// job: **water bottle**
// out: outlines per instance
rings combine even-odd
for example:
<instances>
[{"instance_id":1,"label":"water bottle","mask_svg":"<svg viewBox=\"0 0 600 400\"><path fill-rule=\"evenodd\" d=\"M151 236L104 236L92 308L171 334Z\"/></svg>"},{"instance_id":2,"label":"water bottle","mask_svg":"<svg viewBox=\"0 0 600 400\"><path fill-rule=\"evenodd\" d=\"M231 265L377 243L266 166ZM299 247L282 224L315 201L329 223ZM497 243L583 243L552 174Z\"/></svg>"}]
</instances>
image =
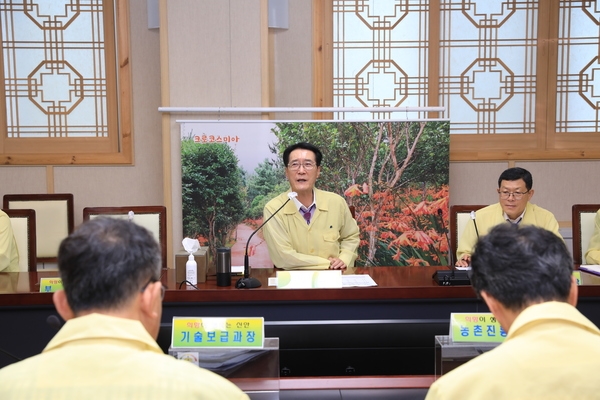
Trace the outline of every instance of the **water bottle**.
<instances>
[{"instance_id":1,"label":"water bottle","mask_svg":"<svg viewBox=\"0 0 600 400\"><path fill-rule=\"evenodd\" d=\"M196 285L197 283L197 264L196 262L193 254L190 254L186 263L186 279L188 282L188 284Z\"/></svg>"}]
</instances>

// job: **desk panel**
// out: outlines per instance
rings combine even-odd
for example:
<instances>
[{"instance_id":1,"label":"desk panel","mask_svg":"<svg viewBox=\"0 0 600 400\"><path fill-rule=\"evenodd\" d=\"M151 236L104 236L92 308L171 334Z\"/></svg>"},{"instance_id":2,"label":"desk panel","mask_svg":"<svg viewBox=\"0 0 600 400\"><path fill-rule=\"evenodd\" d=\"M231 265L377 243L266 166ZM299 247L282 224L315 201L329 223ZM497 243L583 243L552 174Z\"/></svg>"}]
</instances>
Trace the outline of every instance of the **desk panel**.
<instances>
[{"instance_id":1,"label":"desk panel","mask_svg":"<svg viewBox=\"0 0 600 400\"><path fill-rule=\"evenodd\" d=\"M434 335L447 335L450 312L488 312L485 304L476 298L471 286L442 287L433 282L432 275L439 267L381 267L367 268L357 267L346 273L369 274L379 286L366 288L319 289L279 289L267 286L269 277L275 276L276 271L271 269L254 269L251 274L262 282L263 287L255 289L237 289L233 287L217 287L214 276L198 286L198 290L184 286L180 289L173 270L164 270L162 279L167 288L163 305L162 329L158 342L165 351L170 341L170 324L173 316L260 316L265 318L266 337L280 337L282 375L294 376L361 375L434 375ZM39 279L44 276L56 276L56 272L34 272L30 273L0 273L0 316L6 329L0 330L0 348L22 358L38 353L57 330L46 323L47 316L56 314L52 305L51 294L39 293ZM582 273L584 286L580 286L578 308L596 324L600 326L600 286L597 277ZM0 351L0 367L15 361Z\"/></svg>"}]
</instances>

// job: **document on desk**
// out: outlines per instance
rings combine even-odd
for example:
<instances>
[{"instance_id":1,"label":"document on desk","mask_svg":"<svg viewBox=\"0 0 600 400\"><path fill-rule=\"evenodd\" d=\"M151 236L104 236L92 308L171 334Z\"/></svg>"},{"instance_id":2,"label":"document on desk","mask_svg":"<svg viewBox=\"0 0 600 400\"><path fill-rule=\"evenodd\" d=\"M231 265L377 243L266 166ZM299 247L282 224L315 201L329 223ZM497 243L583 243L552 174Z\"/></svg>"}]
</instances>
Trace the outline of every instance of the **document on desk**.
<instances>
[{"instance_id":1,"label":"document on desk","mask_svg":"<svg viewBox=\"0 0 600 400\"><path fill-rule=\"evenodd\" d=\"M290 289L323 288L342 288L342 277L341 270L324 270L314 271L306 270L304 271L277 271L277 287L281 289Z\"/></svg>"},{"instance_id":2,"label":"document on desk","mask_svg":"<svg viewBox=\"0 0 600 400\"><path fill-rule=\"evenodd\" d=\"M355 287L368 287L377 286L376 282L367 274L353 275L342 275L341 270L327 270L323 271L277 271L277 277L269 277L269 286L276 286L279 288L291 289L296 288L332 288Z\"/></svg>"},{"instance_id":3,"label":"document on desk","mask_svg":"<svg viewBox=\"0 0 600 400\"><path fill-rule=\"evenodd\" d=\"M360 274L358 275L342 275L342 287L368 287L377 286L376 282L372 279L370 275L366 274Z\"/></svg>"}]
</instances>

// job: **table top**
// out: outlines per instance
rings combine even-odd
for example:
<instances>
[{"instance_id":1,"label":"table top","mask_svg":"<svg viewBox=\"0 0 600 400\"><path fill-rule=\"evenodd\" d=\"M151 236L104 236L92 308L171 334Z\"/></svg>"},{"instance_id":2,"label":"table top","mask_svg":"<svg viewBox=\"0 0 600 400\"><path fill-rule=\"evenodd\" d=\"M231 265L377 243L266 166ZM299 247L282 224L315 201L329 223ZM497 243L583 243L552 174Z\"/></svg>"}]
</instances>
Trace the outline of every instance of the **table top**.
<instances>
[{"instance_id":1,"label":"table top","mask_svg":"<svg viewBox=\"0 0 600 400\"><path fill-rule=\"evenodd\" d=\"M206 282L199 282L196 289L176 281L175 269L164 269L161 278L167 289L164 301L168 303L173 302L228 302L251 301L257 302L288 301L347 301L433 299L456 298L461 299L477 299L471 286L439 286L432 277L436 271L448 267L430 266L410 266L408 267L356 267L346 270L343 274L369 274L378 285L374 287L361 287L326 289L279 289L268 285L268 278L276 276L277 269L252 269L251 276L259 280L263 286L253 289L235 289L235 282L240 278L232 275L232 286L218 287L214 276L209 276ZM43 277L58 277L58 271L39 271L37 272L0 273L0 306L23 305L52 305L51 293L39 293L39 280ZM579 297L600 297L600 277L581 271L582 284L579 288Z\"/></svg>"}]
</instances>

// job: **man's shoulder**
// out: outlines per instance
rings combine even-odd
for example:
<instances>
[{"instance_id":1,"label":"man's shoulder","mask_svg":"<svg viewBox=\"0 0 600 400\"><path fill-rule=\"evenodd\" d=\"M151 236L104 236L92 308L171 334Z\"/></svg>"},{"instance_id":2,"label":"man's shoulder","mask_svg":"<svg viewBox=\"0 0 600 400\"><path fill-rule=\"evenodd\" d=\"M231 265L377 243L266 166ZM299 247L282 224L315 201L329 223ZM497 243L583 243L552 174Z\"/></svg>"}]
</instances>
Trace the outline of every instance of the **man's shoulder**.
<instances>
[{"instance_id":1,"label":"man's shoulder","mask_svg":"<svg viewBox=\"0 0 600 400\"><path fill-rule=\"evenodd\" d=\"M317 202L318 204L320 198L321 199L327 201L341 201L345 203L346 201L342 196L334 192L328 191L323 190L315 188L315 192L317 197Z\"/></svg>"},{"instance_id":2,"label":"man's shoulder","mask_svg":"<svg viewBox=\"0 0 600 400\"><path fill-rule=\"evenodd\" d=\"M9 217L8 216L4 211L0 210L0 220L4 221L2 222L7 221L5 222L9 221Z\"/></svg>"},{"instance_id":3,"label":"man's shoulder","mask_svg":"<svg viewBox=\"0 0 600 400\"><path fill-rule=\"evenodd\" d=\"M0 387L4 386L8 383L15 379L19 379L21 377L25 377L31 374L31 371L34 371L36 366L38 362L38 358L42 355L39 354L6 366L0 369Z\"/></svg>"},{"instance_id":4,"label":"man's shoulder","mask_svg":"<svg viewBox=\"0 0 600 400\"><path fill-rule=\"evenodd\" d=\"M475 211L478 218L479 217L487 217L485 218L492 216L501 215L503 211L501 206L500 203L496 203L492 204Z\"/></svg>"},{"instance_id":5,"label":"man's shoulder","mask_svg":"<svg viewBox=\"0 0 600 400\"><path fill-rule=\"evenodd\" d=\"M469 398L473 398L472 393L473 389L478 390L472 385L479 387L487 381L491 383L494 378L492 371L497 367L498 358L502 358L502 354L498 354L497 348L477 356L477 357L458 367L439 378L431 387L432 391L444 398L461 398L461 394Z\"/></svg>"},{"instance_id":6,"label":"man's shoulder","mask_svg":"<svg viewBox=\"0 0 600 400\"><path fill-rule=\"evenodd\" d=\"M153 354L152 357L156 357L160 364L156 365L157 369L157 375L176 383L175 386L185 388L181 391L192 393L196 392L201 394L207 398L211 398L210 393L214 394L214 398L242 398L243 394L239 388L225 378L209 370L200 367L186 360L180 360L165 354Z\"/></svg>"},{"instance_id":7,"label":"man's shoulder","mask_svg":"<svg viewBox=\"0 0 600 400\"><path fill-rule=\"evenodd\" d=\"M537 205L532 203L528 203L528 208L531 209L536 216L542 216L546 218L550 218L555 219L554 214L550 211Z\"/></svg>"},{"instance_id":8,"label":"man's shoulder","mask_svg":"<svg viewBox=\"0 0 600 400\"><path fill-rule=\"evenodd\" d=\"M287 193L289 192L284 192L272 198L266 203L265 207L278 207L285 202L288 198Z\"/></svg>"},{"instance_id":9,"label":"man's shoulder","mask_svg":"<svg viewBox=\"0 0 600 400\"><path fill-rule=\"evenodd\" d=\"M184 360L179 360L169 355L148 351L129 351L125 349L121 359L117 360L113 355L99 363L95 363L85 356L71 354L70 358L59 352L43 353L0 369L0 399L3 393L10 393L16 395L30 392L32 388L24 387L23 382L37 381L36 377L42 376L58 385L63 385L67 392L73 390L72 381L63 379L77 369L76 373L79 378L79 393L86 393L93 391L112 394L118 385L128 385L124 382L132 383L127 389L138 388L152 392L153 398L163 398L167 395L171 395L175 398L230 399L248 399L241 390L231 382L219 375ZM108 383L104 389L97 387L97 374L104 369L120 375L113 387ZM55 370L46 370L60 358L63 364Z\"/></svg>"}]
</instances>

